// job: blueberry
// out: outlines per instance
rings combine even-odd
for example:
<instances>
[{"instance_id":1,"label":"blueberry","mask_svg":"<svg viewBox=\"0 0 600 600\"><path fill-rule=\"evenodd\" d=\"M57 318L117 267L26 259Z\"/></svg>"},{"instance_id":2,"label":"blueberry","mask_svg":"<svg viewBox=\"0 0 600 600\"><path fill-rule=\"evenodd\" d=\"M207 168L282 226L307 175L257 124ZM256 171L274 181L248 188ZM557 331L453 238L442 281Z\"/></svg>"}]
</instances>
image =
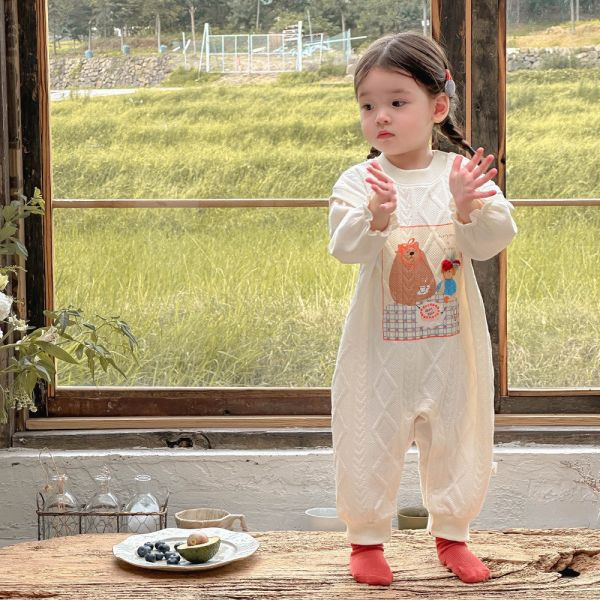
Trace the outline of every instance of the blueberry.
<instances>
[{"instance_id":1,"label":"blueberry","mask_svg":"<svg viewBox=\"0 0 600 600\"><path fill-rule=\"evenodd\" d=\"M158 560L162 560L166 557L165 556L162 552L155 552L154 555L157 561Z\"/></svg>"},{"instance_id":2,"label":"blueberry","mask_svg":"<svg viewBox=\"0 0 600 600\"><path fill-rule=\"evenodd\" d=\"M157 560L155 555L152 553L150 552L145 555L145 560L149 562L153 563Z\"/></svg>"},{"instance_id":3,"label":"blueberry","mask_svg":"<svg viewBox=\"0 0 600 600\"><path fill-rule=\"evenodd\" d=\"M169 551L170 550L170 546L168 544L164 543L160 545L159 545L158 549L162 552L165 553Z\"/></svg>"},{"instance_id":4,"label":"blueberry","mask_svg":"<svg viewBox=\"0 0 600 600\"><path fill-rule=\"evenodd\" d=\"M172 551L166 551L168 552L164 552L166 558L168 558L174 556L178 556L180 555L176 552Z\"/></svg>"},{"instance_id":5,"label":"blueberry","mask_svg":"<svg viewBox=\"0 0 600 600\"><path fill-rule=\"evenodd\" d=\"M150 548L144 544L137 549L137 554L141 557L147 556L146 555L149 551L150 553Z\"/></svg>"},{"instance_id":6,"label":"blueberry","mask_svg":"<svg viewBox=\"0 0 600 600\"><path fill-rule=\"evenodd\" d=\"M160 546L166 544L166 541L162 540L154 543L154 546L157 550L159 547Z\"/></svg>"},{"instance_id":7,"label":"blueberry","mask_svg":"<svg viewBox=\"0 0 600 600\"><path fill-rule=\"evenodd\" d=\"M142 545L149 547L151 549L155 548L154 547L154 543L152 542L146 542Z\"/></svg>"},{"instance_id":8,"label":"blueberry","mask_svg":"<svg viewBox=\"0 0 600 600\"><path fill-rule=\"evenodd\" d=\"M175 556L172 556L167 559L167 564L171 565L175 565L179 564L180 558Z\"/></svg>"}]
</instances>

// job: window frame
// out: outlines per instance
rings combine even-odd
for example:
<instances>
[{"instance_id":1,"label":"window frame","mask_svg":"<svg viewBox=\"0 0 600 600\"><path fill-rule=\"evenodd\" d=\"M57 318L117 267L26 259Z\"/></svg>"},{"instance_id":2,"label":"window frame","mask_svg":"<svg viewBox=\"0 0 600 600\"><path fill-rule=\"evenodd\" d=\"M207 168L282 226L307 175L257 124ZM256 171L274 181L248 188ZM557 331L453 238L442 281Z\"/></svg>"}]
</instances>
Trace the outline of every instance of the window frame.
<instances>
[{"instance_id":1,"label":"window frame","mask_svg":"<svg viewBox=\"0 0 600 600\"><path fill-rule=\"evenodd\" d=\"M13 426L13 431L73 428L81 429L146 427L157 428L172 426L208 427L223 424L227 427L329 427L331 405L329 387L299 388L236 388L58 387L39 384L36 393L37 413L25 414L21 411ZM20 110L19 131L9 133L22 143L11 156L22 162L22 177L17 190L30 197L37 186L46 200L46 214L42 217L31 217L24 222L24 237L29 253L26 277L17 285L18 297L24 301L28 322L35 326L48 325L42 310L54 308L53 275L52 208L78 208L80 200L52 200L47 35L47 0L35 0L28 3L8 3L6 47L1 49L7 66L16 71L16 77L8 77L3 92ZM506 107L506 0L461 1L453 3L431 0L432 37L445 46L451 64L465 124L465 136L495 155L498 170L497 185L505 191ZM600 388L578 389L509 389L507 367L506 293L507 256L505 250L488 261L474 261L473 265L485 305L492 346L495 380L495 399L496 425L502 427L575 426L592 427L599 425ZM240 200L175 200L182 206L304 206L327 207L327 199L256 199ZM85 206L147 206L150 200L87 200ZM518 207L540 200L511 200ZM11 62L7 57L18 49L18 61ZM454 148L441 141L433 146L450 150ZM172 409L176 404L181 415L174 415ZM11 106L4 96L5 113ZM571 205L584 201L564 200Z\"/></svg>"}]
</instances>

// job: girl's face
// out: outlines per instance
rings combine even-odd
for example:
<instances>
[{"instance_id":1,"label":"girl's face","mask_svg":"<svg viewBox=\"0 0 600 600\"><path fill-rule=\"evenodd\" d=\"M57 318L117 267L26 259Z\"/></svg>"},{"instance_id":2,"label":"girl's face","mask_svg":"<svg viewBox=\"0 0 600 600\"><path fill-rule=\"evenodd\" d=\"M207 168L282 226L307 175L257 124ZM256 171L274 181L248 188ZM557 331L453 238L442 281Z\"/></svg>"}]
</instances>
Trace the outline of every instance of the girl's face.
<instances>
[{"instance_id":1,"label":"girl's face","mask_svg":"<svg viewBox=\"0 0 600 600\"><path fill-rule=\"evenodd\" d=\"M410 75L384 69L380 67L373 67L358 87L358 99L360 110L361 127L366 140L376 149L389 156L397 155L428 148L434 123L442 122L449 112L449 97L443 92L432 98Z\"/></svg>"}]
</instances>

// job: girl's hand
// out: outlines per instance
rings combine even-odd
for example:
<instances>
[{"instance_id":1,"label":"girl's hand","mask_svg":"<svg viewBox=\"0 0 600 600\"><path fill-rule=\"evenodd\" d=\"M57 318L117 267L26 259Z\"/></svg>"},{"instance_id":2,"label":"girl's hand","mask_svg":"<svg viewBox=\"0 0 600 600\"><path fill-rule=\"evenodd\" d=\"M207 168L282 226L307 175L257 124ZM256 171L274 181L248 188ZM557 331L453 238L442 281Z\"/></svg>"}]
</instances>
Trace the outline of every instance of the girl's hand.
<instances>
[{"instance_id":1,"label":"girl's hand","mask_svg":"<svg viewBox=\"0 0 600 600\"><path fill-rule=\"evenodd\" d=\"M457 156L454 160L449 178L449 187L455 201L458 216L461 221L470 221L469 214L475 208L480 208L483 204L482 198L496 195L496 190L477 191L477 189L496 175L497 169L493 168L484 175L485 171L494 159L493 155L489 155L482 161L481 166L477 164L484 153L481 146L466 165L461 168L462 156Z\"/></svg>"},{"instance_id":2,"label":"girl's hand","mask_svg":"<svg viewBox=\"0 0 600 600\"><path fill-rule=\"evenodd\" d=\"M370 196L369 207L375 218L382 216L386 217L395 211L397 202L396 193L396 187L394 181L385 174L382 168L376 161L372 161L366 168L373 177L368 177L364 180L369 183L374 193Z\"/></svg>"}]
</instances>

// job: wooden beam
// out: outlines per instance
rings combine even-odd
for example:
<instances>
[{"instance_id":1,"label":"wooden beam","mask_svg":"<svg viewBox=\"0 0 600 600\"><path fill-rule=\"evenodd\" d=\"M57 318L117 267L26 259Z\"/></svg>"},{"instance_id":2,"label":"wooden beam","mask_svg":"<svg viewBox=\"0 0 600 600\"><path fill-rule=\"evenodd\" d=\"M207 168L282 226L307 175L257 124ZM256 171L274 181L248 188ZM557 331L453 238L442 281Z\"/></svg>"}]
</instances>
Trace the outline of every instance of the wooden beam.
<instances>
[{"instance_id":1,"label":"wooden beam","mask_svg":"<svg viewBox=\"0 0 600 600\"><path fill-rule=\"evenodd\" d=\"M178 416L226 416L263 415L331 415L330 389L326 387L303 388L273 387L246 388L240 387L207 387L203 388L181 387L148 387L131 389L126 387L110 387L96 388L85 386L81 387L57 387L55 398L49 400L47 417L121 417L142 416L155 417L163 415Z\"/></svg>"},{"instance_id":2,"label":"wooden beam","mask_svg":"<svg viewBox=\"0 0 600 600\"><path fill-rule=\"evenodd\" d=\"M256 450L294 448L323 448L332 446L331 427L315 427L245 428L225 427L217 428L175 427L173 428L101 429L85 430L84 434L78 429L24 431L18 432L13 438L13 447L41 449L47 447L56 450L77 450L127 448L178 448L243 450L252 449ZM520 443L582 445L597 444L600 434L600 426L496 426L494 433L494 443Z\"/></svg>"},{"instance_id":3,"label":"wooden beam","mask_svg":"<svg viewBox=\"0 0 600 600\"><path fill-rule=\"evenodd\" d=\"M500 397L500 413L505 414L516 413L539 414L554 413L569 414L596 413L600 414L600 393L592 394L570 395L566 393L561 395L525 396L516 396Z\"/></svg>"},{"instance_id":4,"label":"wooden beam","mask_svg":"<svg viewBox=\"0 0 600 600\"><path fill-rule=\"evenodd\" d=\"M445 48L456 81L459 104L463 112L465 138L473 148L483 147L486 155L491 153L496 157L495 165L498 170L497 183L505 195L505 178L506 142L505 119L506 9L504 0L491 0L447 2L432 0L432 37ZM495 410L499 412L499 396L506 393L507 372L506 347L506 259L505 251L486 261L473 261L473 266L485 307L492 346L495 387Z\"/></svg>"},{"instance_id":5,"label":"wooden beam","mask_svg":"<svg viewBox=\"0 0 600 600\"><path fill-rule=\"evenodd\" d=\"M0 2L0 206L4 206L10 203L10 176L9 143L8 104L7 59L6 29L5 31L6 18L4 2ZM0 447L10 447L12 436L15 430L15 410L7 410L7 421L4 425L0 425ZM0 358L0 368L6 368L9 363L9 357L7 352L3 352ZM0 266L6 266L11 263L11 256L0 256ZM6 388L10 383L10 374L2 376L1 385ZM5 293L12 295L12 286L9 282L9 286L5 289Z\"/></svg>"},{"instance_id":6,"label":"wooden beam","mask_svg":"<svg viewBox=\"0 0 600 600\"><path fill-rule=\"evenodd\" d=\"M15 200L20 200L24 192L23 183L23 153L21 111L21 74L19 52L19 33L18 0L2 0L3 17L0 21L4 26L3 30L2 57L3 101L4 105L4 89L6 101L5 121L8 144L7 152L3 151L4 166L8 162L8 171L3 179L3 205ZM22 319L26 319L25 260L21 255L4 256L2 264L6 265L10 264L19 266L16 276L11 276L5 292L15 298L14 309L17 316ZM11 409L9 432L24 429L24 412ZM25 244L25 234L24 227L20 227L17 236L21 243ZM3 383L8 388L13 384L14 375L10 373ZM14 343L18 335L13 333L7 338L7 343ZM12 440L4 438L3 442L5 446L9 446ZM8 193L5 191L8 184Z\"/></svg>"},{"instance_id":7,"label":"wooden beam","mask_svg":"<svg viewBox=\"0 0 600 600\"><path fill-rule=\"evenodd\" d=\"M233 427L237 428L278 427L331 427L331 417L319 415L287 416L261 416L227 417L141 417L31 418L26 421L27 430L86 429L147 429L205 427ZM575 415L549 414L542 415L524 414L496 415L495 426L587 426L596 427L600 426L600 413Z\"/></svg>"},{"instance_id":8,"label":"wooden beam","mask_svg":"<svg viewBox=\"0 0 600 600\"><path fill-rule=\"evenodd\" d=\"M205 199L136 199L126 198L124 199L57 199L52 201L53 208L175 208L238 208L259 207L264 208L271 207L275 208L292 207L296 208L305 207L328 207L328 199L316 198L265 198Z\"/></svg>"},{"instance_id":9,"label":"wooden beam","mask_svg":"<svg viewBox=\"0 0 600 600\"><path fill-rule=\"evenodd\" d=\"M508 395L512 397L543 397L545 398L554 396L564 398L568 397L593 396L600 398L600 387L564 387L560 388L510 388Z\"/></svg>"},{"instance_id":10,"label":"wooden beam","mask_svg":"<svg viewBox=\"0 0 600 600\"><path fill-rule=\"evenodd\" d=\"M54 398L48 400L47 416L54 418L77 417L157 417L165 415L190 417L264 415L331 415L331 393L328 387L293 388L287 387L264 387L254 388L232 387L136 387L82 387L58 387ZM569 413L574 414L600 412L600 389L582 388L573 390L565 389L537 389L516 391L514 395L500 397L500 413Z\"/></svg>"},{"instance_id":11,"label":"wooden beam","mask_svg":"<svg viewBox=\"0 0 600 600\"><path fill-rule=\"evenodd\" d=\"M234 427L238 428L275 427L330 427L330 416L316 415L290 416L261 416L227 417L123 417L49 418L31 418L27 420L27 430L64 429L161 428L210 427Z\"/></svg>"},{"instance_id":12,"label":"wooden beam","mask_svg":"<svg viewBox=\"0 0 600 600\"><path fill-rule=\"evenodd\" d=\"M327 198L257 198L253 199L52 199L52 207L61 209L68 208L72 209L91 208L220 208L276 207L297 208L304 207L327 208L329 203ZM600 206L600 198L571 198L569 199L509 199L516 206Z\"/></svg>"},{"instance_id":13,"label":"wooden beam","mask_svg":"<svg viewBox=\"0 0 600 600\"><path fill-rule=\"evenodd\" d=\"M443 0L431 0L432 32L432 38L444 48L451 68L451 73L456 85L456 93L458 101L458 109L456 115L457 123L464 133L466 141L470 140L470 84L470 36L469 1L443 2ZM433 147L444 151L456 151L456 147L441 136L438 140L434 140Z\"/></svg>"},{"instance_id":14,"label":"wooden beam","mask_svg":"<svg viewBox=\"0 0 600 600\"><path fill-rule=\"evenodd\" d=\"M51 170L50 143L46 0L33 0L29 2L18 2L18 36L20 87L20 113L23 150L22 154L23 174L23 193L28 199L33 196L35 188L39 188L46 202L45 215L32 215L24 221L25 243L28 250L27 269L24 286L26 299L25 317L31 326L40 327L50 323L43 313L44 309L53 309ZM39 415L44 413L48 390L41 380L34 393Z\"/></svg>"},{"instance_id":15,"label":"wooden beam","mask_svg":"<svg viewBox=\"0 0 600 600\"><path fill-rule=\"evenodd\" d=\"M473 49L472 70L471 74L472 86L471 104L472 147L483 147L486 155L490 153L495 156L494 166L498 169L496 182L505 195L506 132L505 127L505 80L506 46L505 31L506 9L504 0L479 0L471 4L471 45ZM506 285L499 280L505 270L501 270L501 261L505 260L502 253L486 261L472 261L485 307L492 348L494 375L496 413L500 410L499 400L506 376L506 346L505 331L500 331L506 322L506 304L504 296Z\"/></svg>"}]
</instances>

